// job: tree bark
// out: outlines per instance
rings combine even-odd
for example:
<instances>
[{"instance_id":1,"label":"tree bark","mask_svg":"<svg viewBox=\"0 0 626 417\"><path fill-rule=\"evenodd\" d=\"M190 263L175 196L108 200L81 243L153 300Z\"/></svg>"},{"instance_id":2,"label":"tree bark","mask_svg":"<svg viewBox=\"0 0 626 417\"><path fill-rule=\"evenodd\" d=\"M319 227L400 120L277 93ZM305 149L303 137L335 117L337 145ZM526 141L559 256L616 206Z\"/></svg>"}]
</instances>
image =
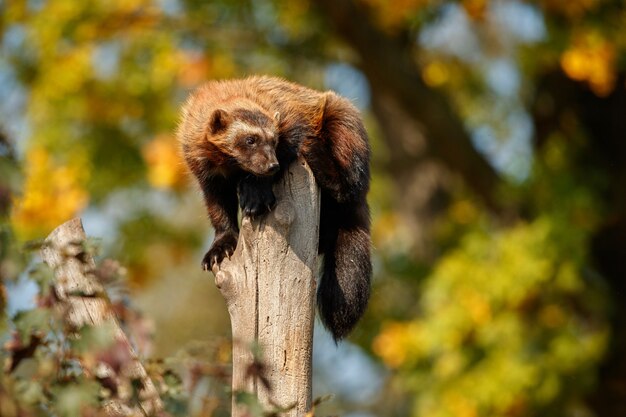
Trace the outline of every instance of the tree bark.
<instances>
[{"instance_id":1,"label":"tree bark","mask_svg":"<svg viewBox=\"0 0 626 417\"><path fill-rule=\"evenodd\" d=\"M225 298L231 319L233 342L233 417L246 415L246 405L236 402L236 394L242 391L256 395L265 408L292 408L281 416L303 416L311 408L311 365L317 267L317 252L319 228L320 193L309 168L302 160L293 164L274 188L278 206L266 216L252 221L244 216L236 252L214 269L216 284ZM259 347L261 360L256 360L251 349L255 346Z\"/></svg>"},{"instance_id":2,"label":"tree bark","mask_svg":"<svg viewBox=\"0 0 626 417\"><path fill-rule=\"evenodd\" d=\"M420 127L409 112L396 101L392 94L378 89L373 85L371 106L388 146L389 162L383 167L394 179L393 183L394 191L389 194L393 196L396 213L400 218L400 229L394 235L394 247L408 246L416 258L428 262L432 262L437 253L434 234L438 224L438 218L444 214L451 200L452 191L455 184L454 175L450 170L429 152L427 143Z\"/></svg>"},{"instance_id":3,"label":"tree bark","mask_svg":"<svg viewBox=\"0 0 626 417\"><path fill-rule=\"evenodd\" d=\"M122 377L128 380L139 380L142 387L139 392L140 404L136 407L128 407L120 400L114 398L105 405L105 414L112 416L123 416L152 415L161 409L162 405L157 391L116 319L103 288L90 271L96 270L93 257L84 251L82 243L87 239L80 219L75 218L56 228L47 238L41 252L42 258L54 271L55 276L54 287L55 293L59 300L59 308L69 329L79 329L84 326L113 326L116 349L127 349L127 355L122 355L130 358L117 374L104 364L98 364L96 373L99 378L113 378Z\"/></svg>"}]
</instances>

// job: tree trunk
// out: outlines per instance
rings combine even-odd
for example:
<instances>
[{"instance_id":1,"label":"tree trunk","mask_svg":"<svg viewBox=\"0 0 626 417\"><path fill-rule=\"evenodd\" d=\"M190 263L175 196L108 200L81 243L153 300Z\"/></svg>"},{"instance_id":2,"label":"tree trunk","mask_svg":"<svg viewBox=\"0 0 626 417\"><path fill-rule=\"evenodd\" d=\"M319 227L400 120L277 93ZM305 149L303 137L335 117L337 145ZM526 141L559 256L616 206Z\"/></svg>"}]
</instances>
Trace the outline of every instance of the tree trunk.
<instances>
[{"instance_id":1,"label":"tree trunk","mask_svg":"<svg viewBox=\"0 0 626 417\"><path fill-rule=\"evenodd\" d=\"M407 33L396 34L382 30L373 22L371 14L365 3L353 0L318 0L315 4L323 14L331 27L359 56L358 66L367 77L374 94L382 92L388 95L388 100L393 101L395 106L404 110L423 135L422 150L413 154L409 152L402 155L392 154L392 164L406 165L420 163L426 155L432 157L443 163L450 171L459 174L466 184L495 215L499 214L503 208L495 196L495 189L500 181L499 175L487 161L474 147L471 139L461 119L445 95L425 84L415 57L417 47ZM391 141L389 145L394 147L392 136L385 132L384 138Z\"/></svg>"},{"instance_id":2,"label":"tree trunk","mask_svg":"<svg viewBox=\"0 0 626 417\"><path fill-rule=\"evenodd\" d=\"M79 329L85 325L96 326L108 325L113 327L115 336L115 349L127 349L127 354L122 356L132 358L125 363L117 374L108 366L101 363L96 368L96 373L99 378L123 378L127 380L138 380L142 383L139 395L141 403L136 407L128 407L120 400L114 398L105 405L105 414L112 416L124 416L151 415L163 408L158 393L116 319L103 288L97 280L89 271L95 270L95 263L92 256L84 251L83 242L87 239L80 219L76 218L65 223L55 229L47 238L41 252L42 258L54 271L55 276L54 287L55 293L59 299L59 307L69 329Z\"/></svg>"},{"instance_id":3,"label":"tree trunk","mask_svg":"<svg viewBox=\"0 0 626 417\"><path fill-rule=\"evenodd\" d=\"M389 159L384 168L394 179L394 190L390 193L397 214L400 218L398 229L394 231L394 247L401 248L409 246L409 250L417 260L432 262L437 253L435 236L439 218L447 212L454 183L454 174L443 164L429 152L428 145L420 126L408 112L394 98L392 94L376 85L372 84L372 109L383 133L389 154Z\"/></svg>"},{"instance_id":4,"label":"tree trunk","mask_svg":"<svg viewBox=\"0 0 626 417\"><path fill-rule=\"evenodd\" d=\"M237 247L230 259L226 259L215 269L216 283L226 300L231 319L233 342L233 417L246 415L246 406L235 398L239 392L255 394L264 408L292 408L283 415L290 416L303 416L311 407L311 381L312 341L315 310L320 194L310 170L302 160L293 164L274 188L278 204L268 216L254 220L244 217ZM261 353L255 357L251 350L257 346Z\"/></svg>"},{"instance_id":5,"label":"tree trunk","mask_svg":"<svg viewBox=\"0 0 626 417\"><path fill-rule=\"evenodd\" d=\"M620 417L626 415L626 331L626 305L623 301L626 290L626 196L626 142L623 135L626 130L626 90L619 87L605 97L599 97L592 93L584 83L573 81L560 71L543 74L536 90L540 93L535 99L533 113L536 135L535 139L538 150L545 145L553 133L563 131L566 118L573 118L587 137L584 143L573 139L570 144L576 151L571 165L576 167L578 180L583 183L602 175L603 183L595 192L600 201L598 205L604 211L603 220L593 235L590 243L589 252L594 266L606 281L611 302L611 320L612 334L608 352L599 369L597 383L589 398L591 407L597 416L608 417ZM626 75L620 73L616 85L621 87L626 81ZM564 131L573 136L572 132Z\"/></svg>"}]
</instances>

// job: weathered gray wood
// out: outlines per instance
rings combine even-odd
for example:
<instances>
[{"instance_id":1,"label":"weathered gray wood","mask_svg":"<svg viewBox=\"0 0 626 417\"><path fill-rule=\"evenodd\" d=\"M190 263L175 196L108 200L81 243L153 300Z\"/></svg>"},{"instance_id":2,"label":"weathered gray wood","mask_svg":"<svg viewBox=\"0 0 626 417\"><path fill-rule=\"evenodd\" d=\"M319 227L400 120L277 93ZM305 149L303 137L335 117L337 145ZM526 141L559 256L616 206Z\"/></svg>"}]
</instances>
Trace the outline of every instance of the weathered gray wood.
<instances>
[{"instance_id":1,"label":"weathered gray wood","mask_svg":"<svg viewBox=\"0 0 626 417\"><path fill-rule=\"evenodd\" d=\"M54 288L59 300L59 307L64 312L63 316L70 328L79 328L85 325L100 326L105 324L113 327L116 343L128 349L128 357L132 358L120 372L124 378L141 380L143 388L140 392L141 409L134 409L124 406L120 401L110 400L105 407L105 412L111 416L124 416L151 415L162 408L158 393L116 319L102 287L95 277L88 272L94 270L95 263L91 255L85 253L80 262L76 257L82 250L80 243L85 241L86 237L81 220L77 218L65 223L55 229L47 238L41 252L43 260L54 270L55 276ZM96 372L109 377L113 371L101 363Z\"/></svg>"},{"instance_id":2,"label":"weathered gray wood","mask_svg":"<svg viewBox=\"0 0 626 417\"><path fill-rule=\"evenodd\" d=\"M295 407L283 415L290 416L303 416L311 407L311 367L317 267L317 252L319 227L320 194L310 170L303 161L296 161L274 189L278 204L271 213L258 220L243 219L237 249L230 259L225 259L218 269L214 268L216 283L226 300L231 320L233 340L233 392L244 391L256 394L263 406ZM251 376L249 371L253 358L249 347L257 343L262 352L262 361L265 365L263 373L270 385L268 390L258 376ZM233 397L233 417L244 416L245 408L237 406Z\"/></svg>"}]
</instances>

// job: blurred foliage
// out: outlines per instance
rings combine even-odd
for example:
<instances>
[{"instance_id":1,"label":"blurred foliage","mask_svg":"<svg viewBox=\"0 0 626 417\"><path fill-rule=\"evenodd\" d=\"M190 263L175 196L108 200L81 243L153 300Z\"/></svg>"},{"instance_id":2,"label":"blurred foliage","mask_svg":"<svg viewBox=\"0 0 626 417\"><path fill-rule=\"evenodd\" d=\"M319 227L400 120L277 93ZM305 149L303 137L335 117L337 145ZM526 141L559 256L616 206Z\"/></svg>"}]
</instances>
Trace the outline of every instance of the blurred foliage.
<instances>
[{"instance_id":1,"label":"blurred foliage","mask_svg":"<svg viewBox=\"0 0 626 417\"><path fill-rule=\"evenodd\" d=\"M601 189L602 181L583 174L580 179L572 176L574 147L569 147L556 136L537 156L533 177L508 197L513 200L523 197L540 214L534 220L518 222L513 226L504 228L493 225L464 199L451 206L447 223L441 225L442 236L457 242L434 266L432 271L396 270L396 278L402 280L398 288L380 282L380 290L393 299L384 307L390 314L382 319L379 332L373 336L372 350L394 373L394 389L412 395L411 414L422 416L464 416L594 415L583 399L597 381L597 369L607 349L611 334L607 319L610 312L606 283L590 266L588 247L591 234L600 221L602 211L595 191ZM406 273L418 282L419 294L406 295ZM375 299L373 309L380 309L381 300ZM386 273L394 273L394 266L390 264ZM398 311L410 312L403 316Z\"/></svg>"},{"instance_id":2,"label":"blurred foliage","mask_svg":"<svg viewBox=\"0 0 626 417\"><path fill-rule=\"evenodd\" d=\"M604 321L606 310L603 295L593 277L585 276L580 230L559 228L559 221L541 217L530 224L524 224L496 235L477 232L466 235L459 247L439 262L424 284L419 313L413 321L384 323L381 332L374 341L373 350L391 367L399 370L399 377L405 379L409 390L416 394L415 414L422 416L490 416L535 415L543 411L573 413L579 408L578 397L594 383L595 369L605 350L608 337L608 329Z\"/></svg>"},{"instance_id":3,"label":"blurred foliage","mask_svg":"<svg viewBox=\"0 0 626 417\"><path fill-rule=\"evenodd\" d=\"M70 326L67 317L71 310L59 296L53 271L44 264L34 263L26 272L37 285L37 304L31 309L20 311L11 318L12 332L0 354L3 370L0 380L0 410L2 417L35 416L104 416L103 407L112 401L139 410L144 400L140 399L141 381L132 378L127 370L135 365L126 343L117 338L113 323L105 322L99 325L85 325L77 329ZM226 362L229 358L230 344L217 339L210 343L198 343L180 349L177 355L164 360L146 361L146 368L163 403L163 411L148 414L164 416L220 416L227 415L228 375ZM126 270L116 261L105 259L91 273L105 287L108 297L102 294L96 296L105 298L140 355L144 355L151 349L153 326L130 302L126 286ZM81 252L81 257L67 257L63 262L73 259L88 264L87 257ZM30 249L38 249L42 244L30 245ZM96 248L89 241L83 247ZM79 297L91 297L95 295L74 294Z\"/></svg>"},{"instance_id":4,"label":"blurred foliage","mask_svg":"<svg viewBox=\"0 0 626 417\"><path fill-rule=\"evenodd\" d=\"M80 158L75 158L71 165L57 165L52 162L50 154L42 148L33 147L28 150L24 160L26 181L23 190L23 197L17 201L13 207L12 219L17 233L22 236L36 237L40 235L41 231L53 228L58 224L60 219L68 219L87 206L88 194L81 185L81 181L88 178L88 172Z\"/></svg>"},{"instance_id":5,"label":"blurred foliage","mask_svg":"<svg viewBox=\"0 0 626 417\"><path fill-rule=\"evenodd\" d=\"M624 88L626 13L622 0L401 0L355 0L367 9L380 33L402 39L426 87L441 93L457 112L477 148L501 175L500 193L505 212L495 216L455 178L432 221L427 251L410 226L415 219L398 208L410 195L393 172L393 152L363 90L347 90L363 107L373 147L372 209L376 272L371 306L352 339L389 369L387 390L366 407L383 415L456 416L576 416L593 414L586 399L595 386L600 364L615 335L609 328L613 297L591 262L591 239L611 212L608 174L580 161L604 144L593 142L575 102L561 108L544 75L556 71L593 98L608 100ZM10 368L18 351L28 358L0 379L0 415L81 415L77 404L96 405L104 388L83 372L69 375L62 352L68 351L57 317L45 303L8 316L11 289L26 280L33 261L22 249L25 240L42 238L59 224L79 214L102 236L105 253L126 265L131 296L156 322L156 347L150 337L135 337L135 344L154 357L167 356L149 363L172 415L226 415L229 403L208 378L223 378L224 345L217 340L228 335L226 307L198 267L211 235L200 197L185 172L174 137L179 107L187 92L207 79L237 76L260 72L283 76L313 87L340 89L356 80L366 62L337 37L313 0L210 1L180 0L6 0L0 3L0 258L0 340L6 343L3 358ZM119 311L138 334L152 333L136 310L122 304ZM532 124L542 111L554 115L555 122L546 133ZM49 296L46 274L32 276L42 298ZM74 347L70 350L82 360L103 346ZM179 347L191 339L210 338L211 354L204 351L207 342ZM420 145L411 144L401 151L410 154ZM392 65L380 78L395 77ZM339 83L328 75L339 68ZM257 409L253 398L241 399Z\"/></svg>"}]
</instances>

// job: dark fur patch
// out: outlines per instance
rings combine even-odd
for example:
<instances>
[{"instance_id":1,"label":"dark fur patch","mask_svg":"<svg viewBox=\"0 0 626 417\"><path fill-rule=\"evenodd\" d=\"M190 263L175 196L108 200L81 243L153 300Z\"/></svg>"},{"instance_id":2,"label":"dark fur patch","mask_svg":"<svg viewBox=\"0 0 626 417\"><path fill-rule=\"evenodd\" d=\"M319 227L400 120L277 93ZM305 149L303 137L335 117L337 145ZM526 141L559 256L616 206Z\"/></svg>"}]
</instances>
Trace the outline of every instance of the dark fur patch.
<instances>
[{"instance_id":1,"label":"dark fur patch","mask_svg":"<svg viewBox=\"0 0 626 417\"><path fill-rule=\"evenodd\" d=\"M270 128L274 126L274 121L266 114L258 110L242 108L238 108L233 111L233 117L238 120L240 120L248 124L256 126L263 128Z\"/></svg>"},{"instance_id":2,"label":"dark fur patch","mask_svg":"<svg viewBox=\"0 0 626 417\"><path fill-rule=\"evenodd\" d=\"M274 180L273 178L260 178L253 175L246 175L240 180L238 187L239 202L243 215L252 217L253 218L265 214L273 209L276 204L276 199L272 189Z\"/></svg>"},{"instance_id":3,"label":"dark fur patch","mask_svg":"<svg viewBox=\"0 0 626 417\"><path fill-rule=\"evenodd\" d=\"M210 248L203 257L202 266L204 270L211 270L215 264L221 263L224 258L229 257L234 253L237 244L238 238L237 234L230 232L216 235L215 239Z\"/></svg>"},{"instance_id":4,"label":"dark fur patch","mask_svg":"<svg viewBox=\"0 0 626 417\"><path fill-rule=\"evenodd\" d=\"M215 229L217 234L230 230L238 233L237 210L237 199L236 190L237 178L217 176L212 176L202 179L201 185L203 192L208 213L211 222Z\"/></svg>"},{"instance_id":5,"label":"dark fur patch","mask_svg":"<svg viewBox=\"0 0 626 417\"><path fill-rule=\"evenodd\" d=\"M224 110L220 109L216 109L211 116L209 123L209 129L212 134L216 134L225 130L230 122L230 117Z\"/></svg>"}]
</instances>

